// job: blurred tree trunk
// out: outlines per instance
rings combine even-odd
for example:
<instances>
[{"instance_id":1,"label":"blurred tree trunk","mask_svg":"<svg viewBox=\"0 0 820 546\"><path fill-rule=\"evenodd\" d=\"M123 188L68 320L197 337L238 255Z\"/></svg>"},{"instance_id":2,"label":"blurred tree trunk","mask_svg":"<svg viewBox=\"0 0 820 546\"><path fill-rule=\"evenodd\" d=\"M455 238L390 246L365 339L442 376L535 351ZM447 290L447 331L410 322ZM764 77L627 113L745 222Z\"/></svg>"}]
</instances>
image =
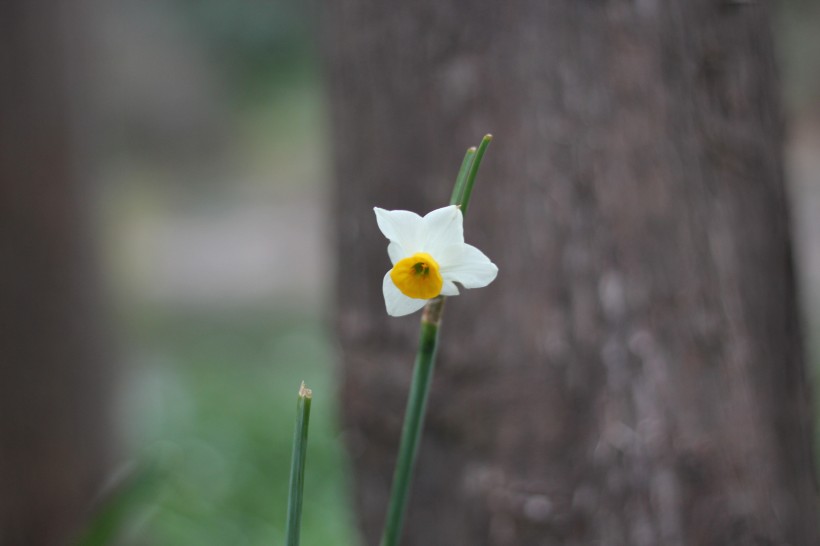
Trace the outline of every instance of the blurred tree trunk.
<instances>
[{"instance_id":1,"label":"blurred tree trunk","mask_svg":"<svg viewBox=\"0 0 820 546\"><path fill-rule=\"evenodd\" d=\"M405 534L407 545L819 545L817 481L812 466L810 403L799 328L781 150L782 131L773 51L766 4L725 0L492 2L343 0L323 4L325 48L331 92L335 147L339 325L344 368L343 405L355 470L356 502L368 544L375 544L383 520L420 317L393 319L385 315L380 282L390 264L371 209L374 205L425 212L446 203L463 150L489 131L496 135L479 178L466 228L467 240L483 249L501 268L490 288L464 294L447 302L440 355Z\"/></svg>"},{"instance_id":2,"label":"blurred tree trunk","mask_svg":"<svg viewBox=\"0 0 820 546\"><path fill-rule=\"evenodd\" d=\"M85 33L76 26L80 2L5 0L0 3L0 295L0 522L0 543L4 546L51 546L67 544L88 513L90 501L99 488L106 461L106 424L109 420L97 296L99 284L94 272L87 227L88 188L80 180L77 141L71 133L72 95L82 95L83 89L75 84L86 80L77 72L75 41Z\"/></svg>"}]
</instances>

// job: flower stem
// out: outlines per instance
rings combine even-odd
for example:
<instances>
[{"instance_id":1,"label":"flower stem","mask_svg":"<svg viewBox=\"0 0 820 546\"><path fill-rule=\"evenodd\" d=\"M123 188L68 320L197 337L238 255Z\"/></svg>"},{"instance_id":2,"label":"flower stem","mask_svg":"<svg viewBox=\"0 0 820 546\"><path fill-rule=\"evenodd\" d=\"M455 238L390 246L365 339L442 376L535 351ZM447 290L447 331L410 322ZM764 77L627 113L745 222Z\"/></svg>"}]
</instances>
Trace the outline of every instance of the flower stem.
<instances>
[{"instance_id":1,"label":"flower stem","mask_svg":"<svg viewBox=\"0 0 820 546\"><path fill-rule=\"evenodd\" d=\"M450 205L458 205L460 202L462 194L464 190L465 184L476 153L476 147L472 147L467 150L461 166L459 170L450 201Z\"/></svg>"},{"instance_id":2,"label":"flower stem","mask_svg":"<svg viewBox=\"0 0 820 546\"><path fill-rule=\"evenodd\" d=\"M478 171L484 155L492 139L492 135L487 133L483 138L476 151L462 189L458 203L454 203L460 205L462 214L466 215L473 188Z\"/></svg>"},{"instance_id":3,"label":"flower stem","mask_svg":"<svg viewBox=\"0 0 820 546\"><path fill-rule=\"evenodd\" d=\"M394 475L393 484L381 546L394 546L399 543L412 474L418 448L437 348L439 324L422 319L419 346L416 358L402 433L399 452ZM438 305L443 304L443 298L437 298Z\"/></svg>"},{"instance_id":4,"label":"flower stem","mask_svg":"<svg viewBox=\"0 0 820 546\"><path fill-rule=\"evenodd\" d=\"M423 311L419 343L407 405L386 519L380 546L398 546L401 536L406 505L409 497L409 491L422 430L438 345L439 329L445 298L440 296L428 302ZM486 135L477 149L474 147L467 150L458 174L451 198L451 204L460 205L462 214L466 213L476 176L484 154L492 138L492 135Z\"/></svg>"},{"instance_id":5,"label":"flower stem","mask_svg":"<svg viewBox=\"0 0 820 546\"><path fill-rule=\"evenodd\" d=\"M300 538L300 525L301 521L305 465L310 411L312 396L312 392L302 381L297 400L297 412L294 436L287 515L287 521L286 546L298 546Z\"/></svg>"}]
</instances>

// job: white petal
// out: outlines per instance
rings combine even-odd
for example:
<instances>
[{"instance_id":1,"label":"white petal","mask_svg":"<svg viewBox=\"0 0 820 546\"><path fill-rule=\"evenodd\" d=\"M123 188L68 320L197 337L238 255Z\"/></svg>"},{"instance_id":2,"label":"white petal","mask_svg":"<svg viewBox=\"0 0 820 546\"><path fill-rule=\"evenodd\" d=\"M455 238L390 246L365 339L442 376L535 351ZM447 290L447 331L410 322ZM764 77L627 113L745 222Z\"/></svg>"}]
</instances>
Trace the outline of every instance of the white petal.
<instances>
[{"instance_id":1,"label":"white petal","mask_svg":"<svg viewBox=\"0 0 820 546\"><path fill-rule=\"evenodd\" d=\"M419 251L422 232L422 218L418 215L409 211L399 210L389 211L376 207L374 209L377 219L378 226L382 232L390 241L398 244L410 255Z\"/></svg>"},{"instance_id":2,"label":"white petal","mask_svg":"<svg viewBox=\"0 0 820 546\"><path fill-rule=\"evenodd\" d=\"M437 255L446 248L464 244L463 229L463 216L458 206L452 205L429 212L422 220L421 251L428 253L438 261Z\"/></svg>"},{"instance_id":3,"label":"white petal","mask_svg":"<svg viewBox=\"0 0 820 546\"><path fill-rule=\"evenodd\" d=\"M497 266L490 261L488 257L475 247L465 244L459 256L452 261L447 260L446 265L440 264L442 277L446 280L458 282L466 288L478 288L486 286L496 278L498 271ZM449 251L444 254L449 257Z\"/></svg>"},{"instance_id":4,"label":"white petal","mask_svg":"<svg viewBox=\"0 0 820 546\"><path fill-rule=\"evenodd\" d=\"M411 254L406 252L400 243L392 242L388 246L387 251L392 264L395 265L399 261L404 258L410 256Z\"/></svg>"},{"instance_id":5,"label":"white petal","mask_svg":"<svg viewBox=\"0 0 820 546\"><path fill-rule=\"evenodd\" d=\"M454 296L459 295L459 291L457 286L452 281L448 280L444 280L441 292L441 295L448 296Z\"/></svg>"},{"instance_id":6,"label":"white petal","mask_svg":"<svg viewBox=\"0 0 820 546\"><path fill-rule=\"evenodd\" d=\"M392 280L389 270L383 280L383 291L387 313L392 316L398 317L410 314L424 307L428 300L411 298L403 294L395 285Z\"/></svg>"},{"instance_id":7,"label":"white petal","mask_svg":"<svg viewBox=\"0 0 820 546\"><path fill-rule=\"evenodd\" d=\"M466 251L466 244L455 244L439 250L435 258L442 272L450 267L460 263L463 255Z\"/></svg>"}]
</instances>

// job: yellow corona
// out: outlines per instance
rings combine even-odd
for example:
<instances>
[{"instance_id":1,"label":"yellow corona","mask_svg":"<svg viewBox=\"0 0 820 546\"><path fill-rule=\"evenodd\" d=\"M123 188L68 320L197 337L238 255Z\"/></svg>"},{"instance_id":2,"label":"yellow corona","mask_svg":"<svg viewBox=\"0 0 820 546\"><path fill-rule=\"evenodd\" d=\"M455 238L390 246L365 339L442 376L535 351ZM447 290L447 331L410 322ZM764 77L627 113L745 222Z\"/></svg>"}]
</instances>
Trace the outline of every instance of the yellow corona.
<instances>
[{"instance_id":1,"label":"yellow corona","mask_svg":"<svg viewBox=\"0 0 820 546\"><path fill-rule=\"evenodd\" d=\"M390 272L390 277L397 288L405 295L411 298L428 300L437 296L442 292L443 280L438 263L428 253L420 252L398 261Z\"/></svg>"}]
</instances>

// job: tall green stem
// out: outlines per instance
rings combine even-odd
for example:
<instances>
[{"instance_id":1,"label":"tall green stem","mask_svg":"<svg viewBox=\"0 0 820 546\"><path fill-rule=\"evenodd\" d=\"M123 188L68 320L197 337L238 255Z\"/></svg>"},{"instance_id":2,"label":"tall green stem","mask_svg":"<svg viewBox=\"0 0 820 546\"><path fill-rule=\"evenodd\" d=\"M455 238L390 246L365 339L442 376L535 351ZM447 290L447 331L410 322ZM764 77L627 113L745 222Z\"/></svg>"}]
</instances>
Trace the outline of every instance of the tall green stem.
<instances>
[{"instance_id":1,"label":"tall green stem","mask_svg":"<svg viewBox=\"0 0 820 546\"><path fill-rule=\"evenodd\" d=\"M381 544L385 546L394 546L398 544L403 526L404 513L409 494L409 489L420 438L436 355L439 327L437 323L427 322L422 320L419 347L415 362L412 381L406 410L398 457L395 470L389 506ZM443 304L443 300L439 299L439 304Z\"/></svg>"},{"instance_id":2,"label":"tall green stem","mask_svg":"<svg viewBox=\"0 0 820 546\"><path fill-rule=\"evenodd\" d=\"M441 295L427 303L422 316L420 338L407 405L386 519L380 546L398 546L401 536L405 511L409 495L410 485L420 440L438 345L439 329L445 298ZM466 213L476 176L484 154L492 138L492 135L486 135L477 149L471 148L467 150L454 186L450 204L460 205L462 214Z\"/></svg>"},{"instance_id":3,"label":"tall green stem","mask_svg":"<svg viewBox=\"0 0 820 546\"><path fill-rule=\"evenodd\" d=\"M471 165L464 181L460 197L458 203L461 208L462 214L466 215L476 177L484 155L492 139L492 135L487 133L483 138L476 151L472 160Z\"/></svg>"},{"instance_id":4,"label":"tall green stem","mask_svg":"<svg viewBox=\"0 0 820 546\"><path fill-rule=\"evenodd\" d=\"M450 205L456 205L460 204L465 185L476 153L476 147L471 147L466 152L455 183L451 197Z\"/></svg>"},{"instance_id":5,"label":"tall green stem","mask_svg":"<svg viewBox=\"0 0 820 546\"><path fill-rule=\"evenodd\" d=\"M299 546L300 533L306 453L310 411L312 396L312 392L302 381L297 401L297 413L293 444L292 462L291 466L287 518L286 546Z\"/></svg>"}]
</instances>

